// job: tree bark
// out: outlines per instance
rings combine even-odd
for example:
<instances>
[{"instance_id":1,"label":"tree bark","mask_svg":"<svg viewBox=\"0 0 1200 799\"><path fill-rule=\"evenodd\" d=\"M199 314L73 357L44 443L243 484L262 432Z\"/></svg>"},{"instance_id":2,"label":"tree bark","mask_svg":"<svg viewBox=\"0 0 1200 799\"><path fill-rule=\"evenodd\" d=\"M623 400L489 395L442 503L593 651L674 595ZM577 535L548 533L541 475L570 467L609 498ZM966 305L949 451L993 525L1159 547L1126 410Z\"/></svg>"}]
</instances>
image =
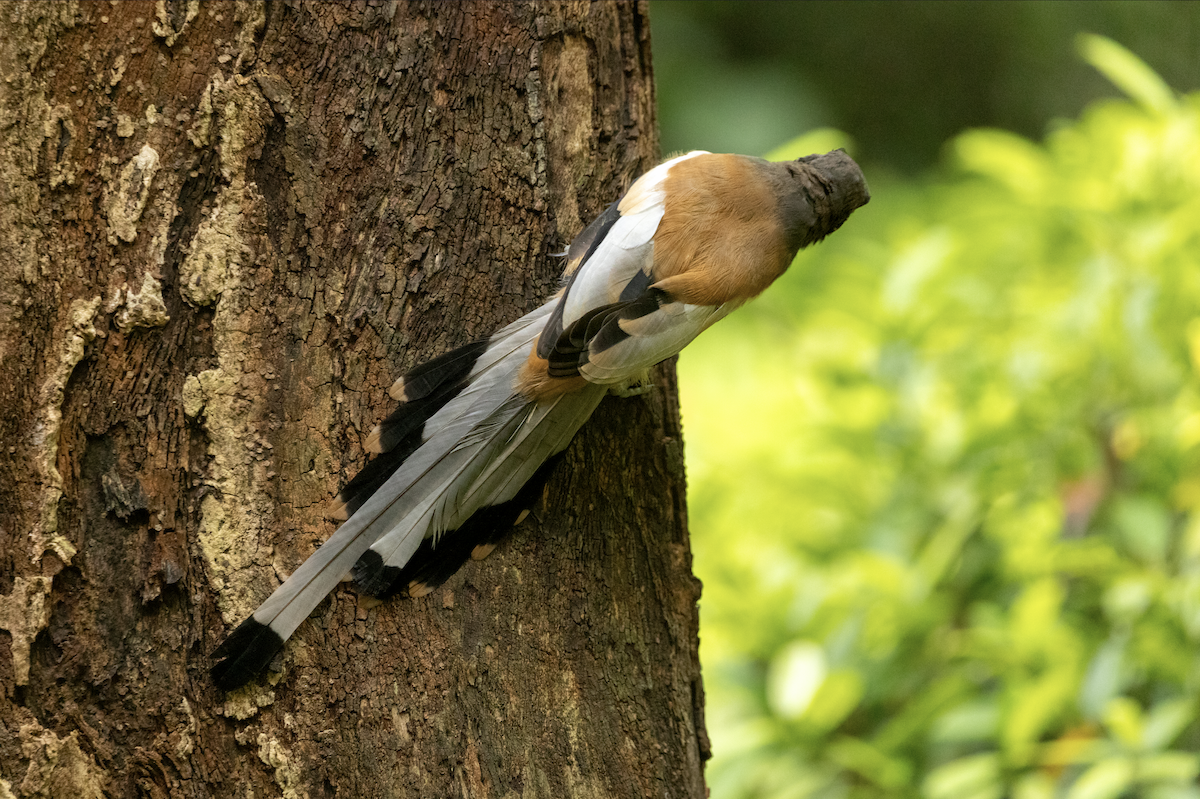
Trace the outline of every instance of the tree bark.
<instances>
[{"instance_id":1,"label":"tree bark","mask_svg":"<svg viewBox=\"0 0 1200 799\"><path fill-rule=\"evenodd\" d=\"M487 560L470 564L430 597L372 605L344 583L299 630L266 683L224 697L207 676L214 646L331 533L325 503L364 460L365 435L390 409L385 388L411 365L493 331L554 293L566 243L657 157L648 24L644 2L160 3L11 2L0 5L0 782L0 796L702 797L705 742L697 648L697 582L691 575L673 369L660 369L656 393L630 400L607 399L570 448L538 511Z\"/></svg>"}]
</instances>

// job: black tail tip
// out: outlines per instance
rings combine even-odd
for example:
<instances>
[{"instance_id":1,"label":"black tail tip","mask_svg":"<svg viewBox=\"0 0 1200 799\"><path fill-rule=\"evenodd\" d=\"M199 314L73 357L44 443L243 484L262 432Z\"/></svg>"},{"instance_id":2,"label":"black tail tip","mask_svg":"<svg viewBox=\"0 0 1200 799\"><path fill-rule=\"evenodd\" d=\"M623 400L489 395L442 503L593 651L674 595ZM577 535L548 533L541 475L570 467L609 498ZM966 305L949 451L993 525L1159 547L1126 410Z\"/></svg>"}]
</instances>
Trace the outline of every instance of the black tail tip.
<instances>
[{"instance_id":1,"label":"black tail tip","mask_svg":"<svg viewBox=\"0 0 1200 799\"><path fill-rule=\"evenodd\" d=\"M284 645L284 639L269 626L261 623L250 617L239 625L212 654L212 658L219 661L210 668L210 673L218 687L223 691L228 692L244 686L265 670Z\"/></svg>"},{"instance_id":2,"label":"black tail tip","mask_svg":"<svg viewBox=\"0 0 1200 799\"><path fill-rule=\"evenodd\" d=\"M385 564L381 556L373 550L368 549L359 559L353 568L351 574L358 587L367 594L378 597L390 596L396 592L395 583L402 570Z\"/></svg>"}]
</instances>

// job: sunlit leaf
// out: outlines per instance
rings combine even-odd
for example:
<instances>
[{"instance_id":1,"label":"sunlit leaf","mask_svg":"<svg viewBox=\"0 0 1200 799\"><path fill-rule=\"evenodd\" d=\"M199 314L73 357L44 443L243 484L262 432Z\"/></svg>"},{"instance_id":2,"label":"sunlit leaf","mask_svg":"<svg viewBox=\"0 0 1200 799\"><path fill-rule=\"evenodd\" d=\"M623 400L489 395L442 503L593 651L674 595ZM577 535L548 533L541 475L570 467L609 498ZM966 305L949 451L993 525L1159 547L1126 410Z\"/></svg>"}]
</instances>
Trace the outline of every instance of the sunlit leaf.
<instances>
[{"instance_id":1,"label":"sunlit leaf","mask_svg":"<svg viewBox=\"0 0 1200 799\"><path fill-rule=\"evenodd\" d=\"M1153 707L1146 718L1142 733L1142 745L1148 750L1159 750L1170 746L1189 724L1193 723L1200 712L1193 699L1181 698L1163 701Z\"/></svg>"},{"instance_id":2,"label":"sunlit leaf","mask_svg":"<svg viewBox=\"0 0 1200 799\"><path fill-rule=\"evenodd\" d=\"M1194 783L1200 772L1200 755L1195 753L1175 752L1167 752L1143 758L1138 761L1138 769L1137 776L1141 782L1173 782L1183 784Z\"/></svg>"},{"instance_id":3,"label":"sunlit leaf","mask_svg":"<svg viewBox=\"0 0 1200 799\"><path fill-rule=\"evenodd\" d=\"M823 153L842 148L853 157L856 148L852 137L843 131L832 128L818 128L796 137L773 149L765 155L765 159L774 161L793 160L816 153Z\"/></svg>"},{"instance_id":4,"label":"sunlit leaf","mask_svg":"<svg viewBox=\"0 0 1200 799\"><path fill-rule=\"evenodd\" d=\"M1176 106L1174 94L1155 72L1139 58L1131 52L1110 39L1092 34L1081 34L1078 39L1078 47L1081 54L1086 60L1129 96L1147 107L1163 113L1173 110Z\"/></svg>"},{"instance_id":5,"label":"sunlit leaf","mask_svg":"<svg viewBox=\"0 0 1200 799\"><path fill-rule=\"evenodd\" d=\"M982 754L962 758L941 766L931 772L924 783L924 796L928 799L987 799L993 797L997 799L1004 794L1000 776L1000 761L996 755Z\"/></svg>"},{"instance_id":6,"label":"sunlit leaf","mask_svg":"<svg viewBox=\"0 0 1200 799\"><path fill-rule=\"evenodd\" d=\"M1123 794L1133 782L1134 773L1134 764L1130 759L1121 757L1104 760L1091 767L1076 780L1066 795L1066 799L1115 799Z\"/></svg>"},{"instance_id":7,"label":"sunlit leaf","mask_svg":"<svg viewBox=\"0 0 1200 799\"><path fill-rule=\"evenodd\" d=\"M1104 713L1104 722L1116 740L1126 747L1132 749L1138 748L1142 742L1144 722L1140 706L1133 700L1127 697L1116 697L1107 704Z\"/></svg>"},{"instance_id":8,"label":"sunlit leaf","mask_svg":"<svg viewBox=\"0 0 1200 799\"><path fill-rule=\"evenodd\" d=\"M768 696L772 711L785 718L798 718L807 710L824 681L828 671L824 651L819 645L806 641L799 641L788 645L774 657L768 679Z\"/></svg>"}]
</instances>

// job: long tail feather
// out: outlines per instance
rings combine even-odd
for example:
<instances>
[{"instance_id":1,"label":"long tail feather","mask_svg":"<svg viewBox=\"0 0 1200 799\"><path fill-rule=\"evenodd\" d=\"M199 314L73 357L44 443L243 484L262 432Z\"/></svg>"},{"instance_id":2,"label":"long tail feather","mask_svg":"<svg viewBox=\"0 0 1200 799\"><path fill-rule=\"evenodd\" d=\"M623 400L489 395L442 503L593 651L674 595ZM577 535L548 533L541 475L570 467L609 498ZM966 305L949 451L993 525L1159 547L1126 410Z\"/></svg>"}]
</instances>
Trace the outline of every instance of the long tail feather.
<instances>
[{"instance_id":1,"label":"long tail feather","mask_svg":"<svg viewBox=\"0 0 1200 799\"><path fill-rule=\"evenodd\" d=\"M396 592L405 568L426 540L433 539L428 548L433 549L443 536L457 537L477 514L494 514L489 521L480 521L476 524L495 526L508 515L514 522L521 509L508 505L548 459L562 451L605 394L605 388L589 386L576 393L564 395L542 404L525 403L501 407L486 436L461 443L458 453L465 456L462 468L443 481L439 491L432 493L412 512L421 514L417 521L407 520L374 543L355 567L354 578L362 589L381 596Z\"/></svg>"},{"instance_id":2,"label":"long tail feather","mask_svg":"<svg viewBox=\"0 0 1200 799\"><path fill-rule=\"evenodd\" d=\"M433 586L447 578L470 553L492 545L502 531L516 521L522 509L512 505L521 487L547 458L563 449L603 394L603 388L581 403L552 403L550 408L578 406L570 414L550 413L512 393L516 375L553 305L549 303L492 336L485 345L469 345L409 372L392 390L407 399L374 437L383 452L348 483L339 498L349 519L215 650L212 673L219 687L229 691L251 680L269 664L295 630L352 568L363 589L386 594L409 559L424 547L425 552L400 589L415 581ZM462 541L438 547L439 534L464 528ZM374 543L388 539L387 556L364 557ZM545 440L539 448L533 438L540 433ZM522 494L520 502L531 505L533 500ZM536 462L516 463L521 458L536 458ZM560 416L564 419L553 423L544 420Z\"/></svg>"}]
</instances>

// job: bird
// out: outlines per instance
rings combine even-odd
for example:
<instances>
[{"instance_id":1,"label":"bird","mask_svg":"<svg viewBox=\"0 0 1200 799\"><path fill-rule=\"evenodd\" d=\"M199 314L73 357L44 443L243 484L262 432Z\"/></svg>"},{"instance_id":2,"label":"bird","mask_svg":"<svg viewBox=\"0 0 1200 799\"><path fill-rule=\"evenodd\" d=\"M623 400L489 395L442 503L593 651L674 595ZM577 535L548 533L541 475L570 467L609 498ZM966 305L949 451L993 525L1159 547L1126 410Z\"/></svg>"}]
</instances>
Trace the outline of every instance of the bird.
<instances>
[{"instance_id":1,"label":"bird","mask_svg":"<svg viewBox=\"0 0 1200 799\"><path fill-rule=\"evenodd\" d=\"M296 629L348 573L366 594L422 596L437 587L470 558L485 558L509 529L524 520L570 441L607 393L631 396L648 390L648 370L681 350L700 333L761 292L784 273L799 250L830 235L871 198L862 170L842 149L786 161L694 151L668 159L642 175L570 243L560 290L542 305L486 338L453 350L411 369L388 389L398 407L370 433L365 446L374 456L337 496L332 513L342 525L212 652L211 674L218 687L229 692L251 682L268 667Z\"/></svg>"}]
</instances>

